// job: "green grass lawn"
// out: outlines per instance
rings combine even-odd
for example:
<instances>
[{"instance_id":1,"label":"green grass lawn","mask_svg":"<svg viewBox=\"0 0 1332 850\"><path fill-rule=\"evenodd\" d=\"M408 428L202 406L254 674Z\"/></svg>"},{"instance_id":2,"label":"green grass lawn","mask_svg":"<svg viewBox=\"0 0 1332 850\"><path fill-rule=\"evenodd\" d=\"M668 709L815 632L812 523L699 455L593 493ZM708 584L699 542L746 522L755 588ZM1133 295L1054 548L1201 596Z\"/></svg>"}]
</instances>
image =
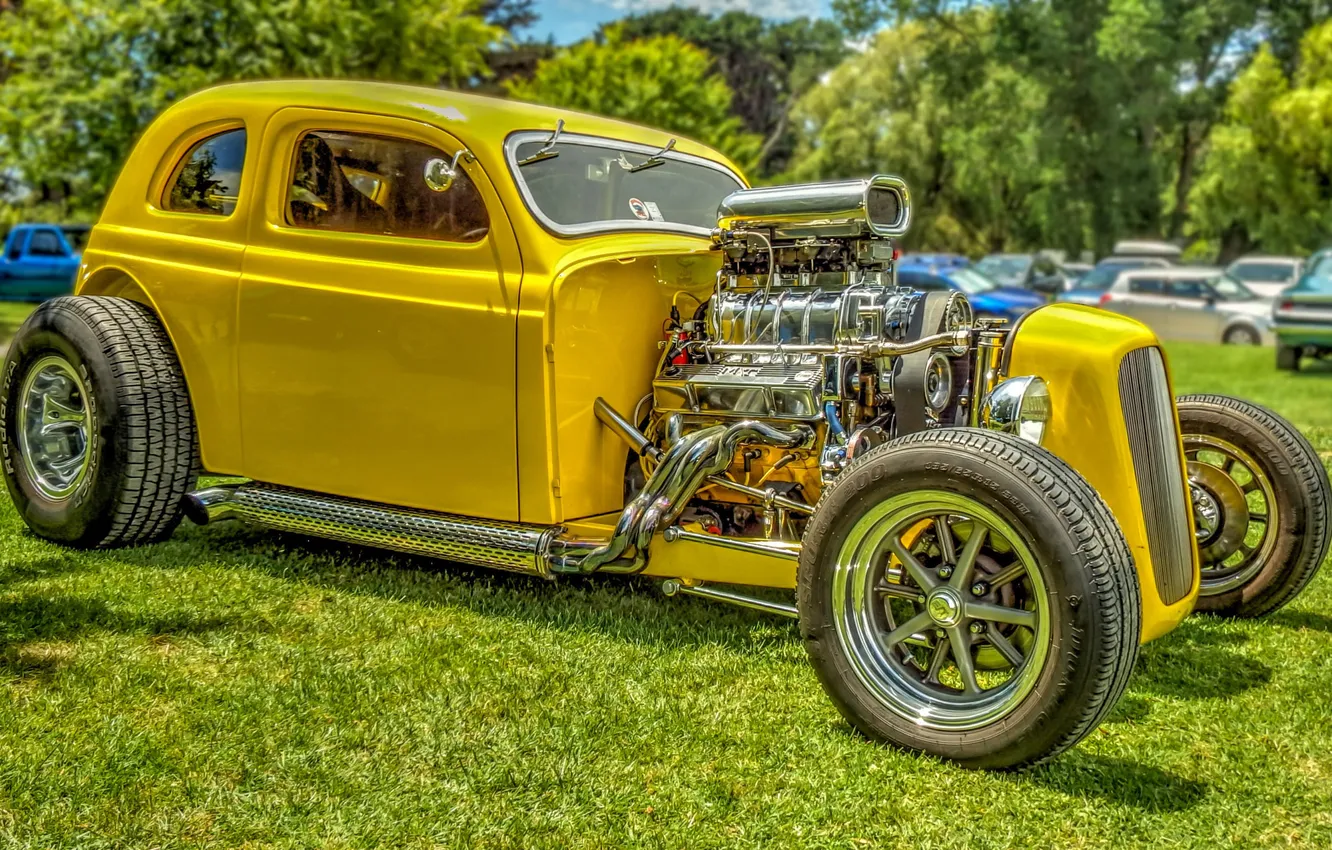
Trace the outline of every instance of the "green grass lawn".
<instances>
[{"instance_id":1,"label":"green grass lawn","mask_svg":"<svg viewBox=\"0 0 1332 850\"><path fill-rule=\"evenodd\" d=\"M850 732L817 684L791 622L701 601L664 599L650 584L609 578L554 584L226 526L183 528L165 545L117 552L74 554L32 538L0 496L0 845L28 847L806 847L829 848L897 847L1332 846L1332 570L1325 571L1290 608L1258 623L1198 619L1145 649L1127 695L1102 729L1050 766L1018 775L978 774L867 743ZM1332 461L1332 372L1277 374L1271 349L1170 346L1178 390L1242 393L1289 416Z\"/></svg>"}]
</instances>

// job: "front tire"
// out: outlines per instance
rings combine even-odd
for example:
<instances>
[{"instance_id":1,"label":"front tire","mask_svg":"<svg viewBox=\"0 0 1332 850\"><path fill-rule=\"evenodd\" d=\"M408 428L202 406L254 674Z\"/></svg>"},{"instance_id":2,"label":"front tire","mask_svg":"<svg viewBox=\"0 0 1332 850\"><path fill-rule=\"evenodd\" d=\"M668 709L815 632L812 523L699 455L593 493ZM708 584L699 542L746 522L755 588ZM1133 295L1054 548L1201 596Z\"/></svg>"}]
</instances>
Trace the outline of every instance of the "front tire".
<instances>
[{"instance_id":1,"label":"front tire","mask_svg":"<svg viewBox=\"0 0 1332 850\"><path fill-rule=\"evenodd\" d=\"M946 758L970 768L1015 768L1041 763L1077 743L1097 725L1122 694L1136 659L1141 626L1139 587L1131 555L1113 515L1085 480L1050 452L1009 435L955 427L905 436L858 459L827 489L807 527L798 572L797 595L801 629L815 670L829 695L851 725L872 739Z\"/></svg>"},{"instance_id":2,"label":"front tire","mask_svg":"<svg viewBox=\"0 0 1332 850\"><path fill-rule=\"evenodd\" d=\"M1193 498L1201 567L1201 587L1196 609L1226 616L1256 617L1271 613L1291 601L1313 578L1327 554L1332 525L1332 487L1316 451L1298 430L1272 411L1230 396L1190 395L1176 400Z\"/></svg>"},{"instance_id":3,"label":"front tire","mask_svg":"<svg viewBox=\"0 0 1332 850\"><path fill-rule=\"evenodd\" d=\"M12 499L27 525L40 537L80 548L108 548L156 541L169 535L181 518L180 502L195 480L195 426L188 392L178 359L164 328L150 309L136 302L110 297L61 297L44 302L20 328L7 355L0 398L4 479Z\"/></svg>"}]
</instances>

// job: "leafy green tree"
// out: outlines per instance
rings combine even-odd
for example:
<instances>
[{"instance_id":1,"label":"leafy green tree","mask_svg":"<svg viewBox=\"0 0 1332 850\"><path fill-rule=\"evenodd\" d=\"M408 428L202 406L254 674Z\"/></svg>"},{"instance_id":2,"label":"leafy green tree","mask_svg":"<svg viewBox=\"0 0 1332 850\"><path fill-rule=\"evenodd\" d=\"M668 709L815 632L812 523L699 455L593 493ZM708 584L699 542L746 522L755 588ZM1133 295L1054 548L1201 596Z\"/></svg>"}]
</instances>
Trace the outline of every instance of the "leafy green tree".
<instances>
[{"instance_id":1,"label":"leafy green tree","mask_svg":"<svg viewBox=\"0 0 1332 850\"><path fill-rule=\"evenodd\" d=\"M1223 122L1213 129L1201 173L1191 195L1191 234L1205 240L1226 260L1258 247L1270 252L1304 253L1322 246L1332 233L1332 21L1310 30L1303 40L1293 80L1286 76L1276 55L1265 46L1232 86Z\"/></svg>"},{"instance_id":2,"label":"leafy green tree","mask_svg":"<svg viewBox=\"0 0 1332 850\"><path fill-rule=\"evenodd\" d=\"M1051 242L1061 227L1080 237L1079 219L1068 210L1050 211L1049 172L1041 157L1036 122L1046 103L1041 86L993 59L996 48L992 16L977 11L949 18L946 27L931 23L909 23L877 33L865 50L838 67L826 82L809 93L796 109L796 121L807 133L791 176L797 179L824 179L886 172L904 176L912 190L915 215L909 243L915 248L954 249L974 254ZM969 68L965 79L952 74L960 67ZM936 65L939 56L952 57L953 61Z\"/></svg>"},{"instance_id":3,"label":"leafy green tree","mask_svg":"<svg viewBox=\"0 0 1332 850\"><path fill-rule=\"evenodd\" d=\"M707 51L715 59L716 67L734 92L731 109L742 121L746 130L764 137L755 167L763 174L785 169L795 148L797 135L790 121L791 111L800 96L817 83L821 75L837 65L848 53L843 33L833 21L802 18L772 22L738 10L712 17L692 8L673 6L666 9L628 18L611 26L621 27L626 38L675 35Z\"/></svg>"},{"instance_id":4,"label":"leafy green tree","mask_svg":"<svg viewBox=\"0 0 1332 850\"><path fill-rule=\"evenodd\" d=\"M98 209L135 137L162 107L196 89L218 82L271 77L347 77L455 85L484 72L486 49L504 36L502 30L475 14L470 0L27 0L14 13L0 15L0 67L8 67L11 75L0 89L0 173L8 172L42 198L63 200L73 214Z\"/></svg>"},{"instance_id":5,"label":"leafy green tree","mask_svg":"<svg viewBox=\"0 0 1332 850\"><path fill-rule=\"evenodd\" d=\"M759 138L743 131L740 120L731 113L732 92L723 78L712 70L712 56L676 36L657 36L629 41L618 27L605 30L603 41L583 41L539 63L531 79L513 79L504 85L515 98L626 119L687 136L722 150L744 168L752 165L759 148Z\"/></svg>"}]
</instances>

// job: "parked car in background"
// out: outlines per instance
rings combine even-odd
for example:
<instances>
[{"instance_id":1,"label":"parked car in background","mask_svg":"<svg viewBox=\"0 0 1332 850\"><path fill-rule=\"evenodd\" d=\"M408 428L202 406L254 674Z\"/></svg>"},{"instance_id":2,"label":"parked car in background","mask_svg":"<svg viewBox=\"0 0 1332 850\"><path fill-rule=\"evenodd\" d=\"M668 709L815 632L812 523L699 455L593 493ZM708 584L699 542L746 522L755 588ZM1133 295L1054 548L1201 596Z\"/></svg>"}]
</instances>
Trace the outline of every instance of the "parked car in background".
<instances>
[{"instance_id":1,"label":"parked car in background","mask_svg":"<svg viewBox=\"0 0 1332 850\"><path fill-rule=\"evenodd\" d=\"M1172 264L1165 259L1154 257L1122 257L1103 259L1087 272L1068 290L1055 296L1055 301L1085 304L1095 306L1099 305L1101 298L1115 281L1121 272L1141 268L1167 268Z\"/></svg>"},{"instance_id":2,"label":"parked car in background","mask_svg":"<svg viewBox=\"0 0 1332 850\"><path fill-rule=\"evenodd\" d=\"M1285 289L1297 282L1301 277L1304 266L1304 259L1296 257L1250 255L1236 260L1226 268L1227 273L1232 277L1244 283L1251 290L1260 296L1269 299L1275 298Z\"/></svg>"},{"instance_id":3,"label":"parked car in background","mask_svg":"<svg viewBox=\"0 0 1332 850\"><path fill-rule=\"evenodd\" d=\"M1138 258L1148 258L1162 260L1169 264L1179 264L1182 253L1182 249L1178 246L1168 242L1157 240L1121 240L1115 244L1111 255L1103 260L1118 260Z\"/></svg>"},{"instance_id":4,"label":"parked car in background","mask_svg":"<svg viewBox=\"0 0 1332 850\"><path fill-rule=\"evenodd\" d=\"M1277 365L1279 369L1298 370L1301 357L1332 358L1332 247L1314 254L1305 265L1305 272L1297 283L1282 293L1273 310L1273 318L1277 349Z\"/></svg>"},{"instance_id":5,"label":"parked car in background","mask_svg":"<svg viewBox=\"0 0 1332 850\"><path fill-rule=\"evenodd\" d=\"M0 261L0 300L41 300L71 293L80 264L80 254L63 228L53 225L21 224L12 228L6 237ZM74 236L87 233L88 228L70 228Z\"/></svg>"},{"instance_id":6,"label":"parked car in background","mask_svg":"<svg viewBox=\"0 0 1332 850\"><path fill-rule=\"evenodd\" d=\"M905 263L951 267L966 267L971 265L970 259L964 255L947 253L911 253L903 256L901 261Z\"/></svg>"},{"instance_id":7,"label":"parked car in background","mask_svg":"<svg viewBox=\"0 0 1332 850\"><path fill-rule=\"evenodd\" d=\"M1054 260L1042 254L989 254L976 263L975 269L1002 285L1022 288L1052 294L1065 290L1066 282Z\"/></svg>"},{"instance_id":8,"label":"parked car in background","mask_svg":"<svg viewBox=\"0 0 1332 850\"><path fill-rule=\"evenodd\" d=\"M1272 340L1272 320L1270 303L1249 290L1244 284L1216 268L1204 267L1175 267L1129 270L1121 272L1099 301L1103 308L1137 319L1150 327L1162 339L1201 341L1218 341L1228 344L1259 345Z\"/></svg>"},{"instance_id":9,"label":"parked car in background","mask_svg":"<svg viewBox=\"0 0 1332 850\"><path fill-rule=\"evenodd\" d=\"M1094 264L1088 263L1069 262L1063 263L1058 266L1059 271L1065 280L1065 290L1070 289L1074 287L1079 280L1094 268Z\"/></svg>"},{"instance_id":10,"label":"parked car in background","mask_svg":"<svg viewBox=\"0 0 1332 850\"><path fill-rule=\"evenodd\" d=\"M909 257L904 257L898 267L897 280L899 285L923 291L957 291L965 294L977 316L1015 321L1029 311L1048 302L1041 294L1016 286L1004 286L973 267L962 268L911 263Z\"/></svg>"}]
</instances>

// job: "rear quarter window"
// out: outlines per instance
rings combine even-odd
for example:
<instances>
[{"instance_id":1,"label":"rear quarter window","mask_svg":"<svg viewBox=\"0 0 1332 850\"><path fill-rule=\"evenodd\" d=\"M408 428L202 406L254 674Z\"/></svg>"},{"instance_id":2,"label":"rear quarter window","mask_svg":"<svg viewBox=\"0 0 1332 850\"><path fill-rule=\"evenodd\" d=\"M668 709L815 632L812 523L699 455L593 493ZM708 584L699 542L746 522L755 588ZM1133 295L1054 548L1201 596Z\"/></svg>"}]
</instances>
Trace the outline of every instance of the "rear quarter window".
<instances>
[{"instance_id":1,"label":"rear quarter window","mask_svg":"<svg viewBox=\"0 0 1332 850\"><path fill-rule=\"evenodd\" d=\"M232 129L213 135L195 144L176 165L163 202L163 207L168 211L220 216L230 216L237 205L246 149L246 133L244 129Z\"/></svg>"}]
</instances>

